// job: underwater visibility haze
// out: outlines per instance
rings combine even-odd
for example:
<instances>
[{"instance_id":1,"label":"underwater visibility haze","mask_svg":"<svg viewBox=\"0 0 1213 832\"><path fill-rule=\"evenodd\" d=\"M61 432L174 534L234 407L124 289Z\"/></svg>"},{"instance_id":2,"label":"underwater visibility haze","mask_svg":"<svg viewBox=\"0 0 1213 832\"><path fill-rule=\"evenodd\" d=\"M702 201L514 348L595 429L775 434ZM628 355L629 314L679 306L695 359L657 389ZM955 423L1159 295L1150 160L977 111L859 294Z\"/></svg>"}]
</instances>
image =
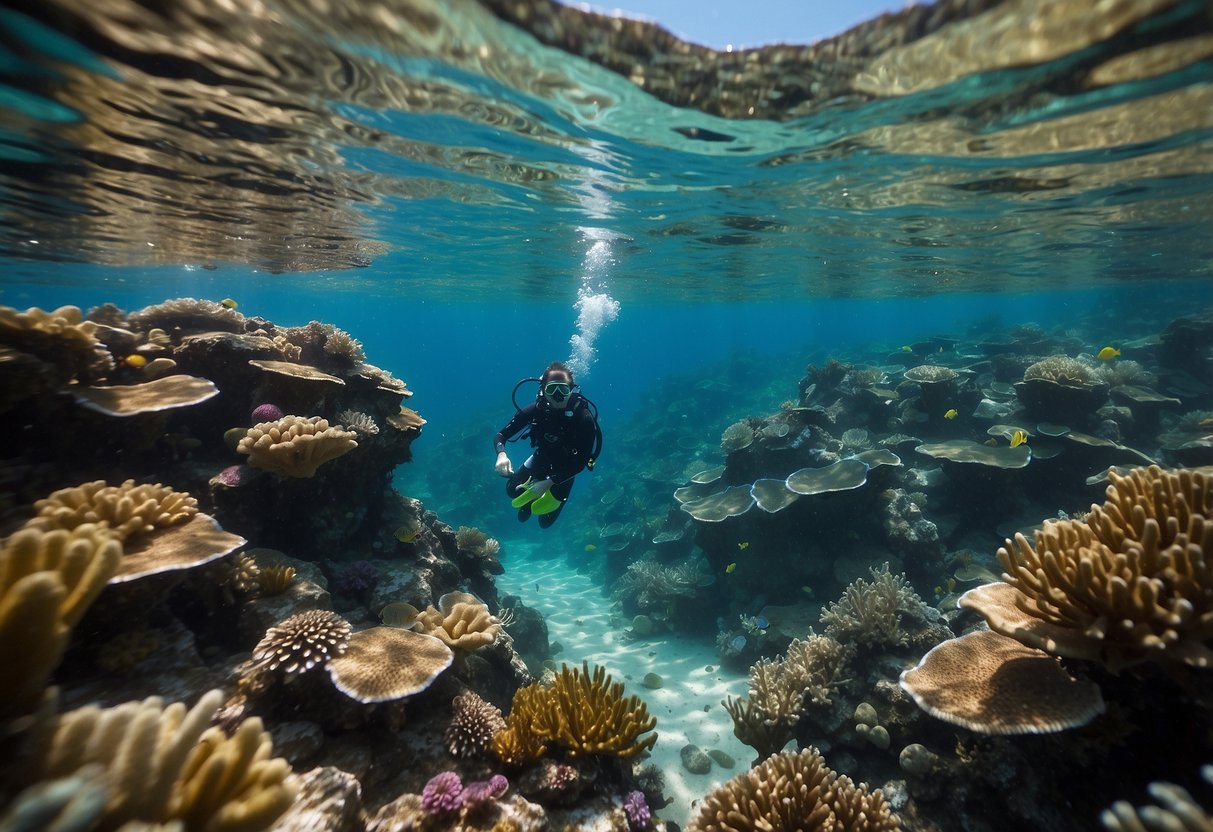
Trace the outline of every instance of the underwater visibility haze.
<instances>
[{"instance_id":1,"label":"underwater visibility haze","mask_svg":"<svg viewBox=\"0 0 1213 832\"><path fill-rule=\"evenodd\" d=\"M937 830L1206 828L1213 818L1213 4L1172 0L947 0L883 15L823 42L718 50L679 40L658 25L539 0L172 0L43 0L0 7L0 629L0 829L338 830L741 829ZM550 495L514 496L494 468L493 438L521 407L545 402L538 376L564 361L579 384L533 432L538 443L572 443L560 420L595 416L603 446ZM551 450L522 440L504 445L513 470Z\"/></svg>"}]
</instances>

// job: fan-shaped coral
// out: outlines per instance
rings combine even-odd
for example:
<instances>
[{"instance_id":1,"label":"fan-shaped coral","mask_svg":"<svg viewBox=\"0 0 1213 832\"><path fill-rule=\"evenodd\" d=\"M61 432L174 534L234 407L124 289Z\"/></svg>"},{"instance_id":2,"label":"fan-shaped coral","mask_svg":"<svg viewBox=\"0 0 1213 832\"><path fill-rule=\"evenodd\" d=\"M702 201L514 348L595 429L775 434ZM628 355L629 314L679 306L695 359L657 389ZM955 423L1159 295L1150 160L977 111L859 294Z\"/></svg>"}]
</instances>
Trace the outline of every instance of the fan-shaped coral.
<instances>
[{"instance_id":1,"label":"fan-shaped coral","mask_svg":"<svg viewBox=\"0 0 1213 832\"><path fill-rule=\"evenodd\" d=\"M985 585L967 593L960 603L981 613L995 631L1056 655L1102 661L1113 669L1147 660L1208 667L1213 661L1208 643L1213 637L1213 543L1213 487L1206 472L1187 470L1172 472L1153 467L1133 469L1127 477L1110 470L1106 503L1094 507L1084 521L1064 520L1046 523L1035 535L1035 547L1020 534L997 552L1008 582Z\"/></svg>"},{"instance_id":2,"label":"fan-shaped coral","mask_svg":"<svg viewBox=\"0 0 1213 832\"><path fill-rule=\"evenodd\" d=\"M687 828L688 832L746 832L753 830L843 830L847 832L891 832L900 826L880 791L869 792L865 784L855 785L848 777L839 775L830 769L816 749L808 748L798 752L781 752L710 792L700 803Z\"/></svg>"},{"instance_id":3,"label":"fan-shaped coral","mask_svg":"<svg viewBox=\"0 0 1213 832\"><path fill-rule=\"evenodd\" d=\"M251 428L237 446L237 452L249 455L249 462L252 466L281 475L293 477L313 477L320 465L345 454L357 447L356 434L336 427L330 427L327 421L318 417L287 416L274 422L261 423Z\"/></svg>"},{"instance_id":4,"label":"fan-shaped coral","mask_svg":"<svg viewBox=\"0 0 1213 832\"><path fill-rule=\"evenodd\" d=\"M426 690L453 661L452 651L436 638L402 629L389 627L376 627L353 634L349 639L348 649L328 662L327 669L335 687L351 698L363 703L384 702L408 697Z\"/></svg>"}]
</instances>

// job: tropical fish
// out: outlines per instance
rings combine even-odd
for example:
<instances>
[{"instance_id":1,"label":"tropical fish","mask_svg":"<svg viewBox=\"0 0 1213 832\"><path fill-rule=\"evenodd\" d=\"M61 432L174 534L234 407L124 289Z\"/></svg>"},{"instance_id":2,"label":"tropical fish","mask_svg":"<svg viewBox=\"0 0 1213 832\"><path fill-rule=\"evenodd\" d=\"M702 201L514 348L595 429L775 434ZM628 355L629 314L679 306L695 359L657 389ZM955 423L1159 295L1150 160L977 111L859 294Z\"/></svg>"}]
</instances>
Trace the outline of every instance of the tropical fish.
<instances>
[{"instance_id":1,"label":"tropical fish","mask_svg":"<svg viewBox=\"0 0 1213 832\"><path fill-rule=\"evenodd\" d=\"M1010 442L1010 446L1013 448L1028 443L1028 436L1024 430L1016 430L1012 435Z\"/></svg>"},{"instance_id":2,"label":"tropical fish","mask_svg":"<svg viewBox=\"0 0 1213 832\"><path fill-rule=\"evenodd\" d=\"M140 369L146 366L148 362L144 356L137 354L132 354L127 356L123 359L123 363L134 369Z\"/></svg>"},{"instance_id":3,"label":"tropical fish","mask_svg":"<svg viewBox=\"0 0 1213 832\"><path fill-rule=\"evenodd\" d=\"M1097 358L1102 361L1110 361L1119 356L1122 352L1114 347L1110 346L1106 346L1097 353Z\"/></svg>"},{"instance_id":4,"label":"tropical fish","mask_svg":"<svg viewBox=\"0 0 1213 832\"><path fill-rule=\"evenodd\" d=\"M955 590L957 583L955 577L948 577L946 581L946 587L949 592L951 592Z\"/></svg>"},{"instance_id":5,"label":"tropical fish","mask_svg":"<svg viewBox=\"0 0 1213 832\"><path fill-rule=\"evenodd\" d=\"M904 352L912 352L912 347L911 347L907 345L900 346L900 350Z\"/></svg>"},{"instance_id":6,"label":"tropical fish","mask_svg":"<svg viewBox=\"0 0 1213 832\"><path fill-rule=\"evenodd\" d=\"M228 296L218 303L225 308L229 309L234 310L238 307L238 302Z\"/></svg>"},{"instance_id":7,"label":"tropical fish","mask_svg":"<svg viewBox=\"0 0 1213 832\"><path fill-rule=\"evenodd\" d=\"M763 616L759 615L754 617L754 622L755 626L762 630L767 630L770 626L770 621Z\"/></svg>"},{"instance_id":8,"label":"tropical fish","mask_svg":"<svg viewBox=\"0 0 1213 832\"><path fill-rule=\"evenodd\" d=\"M748 541L742 541L737 544L740 550L745 550L750 545Z\"/></svg>"},{"instance_id":9,"label":"tropical fish","mask_svg":"<svg viewBox=\"0 0 1213 832\"><path fill-rule=\"evenodd\" d=\"M414 542L420 534L420 528L415 528L407 526L400 526L394 532L394 536L399 542L408 544Z\"/></svg>"},{"instance_id":10,"label":"tropical fish","mask_svg":"<svg viewBox=\"0 0 1213 832\"><path fill-rule=\"evenodd\" d=\"M944 414L944 418L947 420L954 420L958 415L958 411L954 408L952 408L947 410Z\"/></svg>"},{"instance_id":11,"label":"tropical fish","mask_svg":"<svg viewBox=\"0 0 1213 832\"><path fill-rule=\"evenodd\" d=\"M586 544L585 549L586 552L592 552L596 550L597 546L591 542L590 544Z\"/></svg>"},{"instance_id":12,"label":"tropical fish","mask_svg":"<svg viewBox=\"0 0 1213 832\"><path fill-rule=\"evenodd\" d=\"M731 562L726 566L725 570L726 574L730 574L734 572L737 566L736 562Z\"/></svg>"}]
</instances>

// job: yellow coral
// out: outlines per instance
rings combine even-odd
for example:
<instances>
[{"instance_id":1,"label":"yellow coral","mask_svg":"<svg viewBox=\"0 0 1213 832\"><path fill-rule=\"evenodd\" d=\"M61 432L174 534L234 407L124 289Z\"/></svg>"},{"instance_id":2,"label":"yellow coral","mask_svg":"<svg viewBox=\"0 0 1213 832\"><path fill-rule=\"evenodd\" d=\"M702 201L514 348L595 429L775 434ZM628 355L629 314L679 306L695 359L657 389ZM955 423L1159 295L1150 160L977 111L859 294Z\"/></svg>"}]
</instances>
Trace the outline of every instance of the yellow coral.
<instances>
[{"instance_id":1,"label":"yellow coral","mask_svg":"<svg viewBox=\"0 0 1213 832\"><path fill-rule=\"evenodd\" d=\"M798 752L782 752L716 788L701 801L687 828L688 832L747 832L751 830L843 830L850 832L896 832L899 824L880 791L869 792L865 784L855 785L850 779L831 770L816 749L808 748Z\"/></svg>"},{"instance_id":2,"label":"yellow coral","mask_svg":"<svg viewBox=\"0 0 1213 832\"><path fill-rule=\"evenodd\" d=\"M439 599L439 608L429 606L417 616L423 633L438 638L458 654L462 655L493 643L501 632L501 624L489 611L488 607L469 593L452 592L444 595Z\"/></svg>"},{"instance_id":3,"label":"yellow coral","mask_svg":"<svg viewBox=\"0 0 1213 832\"><path fill-rule=\"evenodd\" d=\"M20 351L35 356L54 368L56 380L61 383L75 379L88 383L97 381L113 368L112 358L95 336L97 325L83 319L83 312L76 306L64 306L49 312L35 307L22 312L8 306L0 306L0 343L11 346Z\"/></svg>"},{"instance_id":4,"label":"yellow coral","mask_svg":"<svg viewBox=\"0 0 1213 832\"><path fill-rule=\"evenodd\" d=\"M517 690L504 729L494 737L494 750L505 762L518 763L539 759L551 745L560 746L572 758L589 755L598 755L631 758L652 747L657 739L656 733L642 739L639 736L655 728L656 720L648 714L645 704L635 696L623 697L623 684L613 682L602 667L596 667L592 675L584 662L581 672L564 665L550 688L535 684Z\"/></svg>"},{"instance_id":5,"label":"yellow coral","mask_svg":"<svg viewBox=\"0 0 1213 832\"><path fill-rule=\"evenodd\" d=\"M105 529L87 523L71 531L22 529L5 541L0 552L0 667L5 668L0 680L0 719L28 713L39 701L50 675L63 655L70 631L121 565L122 547Z\"/></svg>"},{"instance_id":6,"label":"yellow coral","mask_svg":"<svg viewBox=\"0 0 1213 832\"><path fill-rule=\"evenodd\" d=\"M1213 651L1206 645L1213 635L1213 493L1208 473L1190 470L1171 472L1155 467L1133 469L1126 477L1110 471L1106 504L1094 507L1084 522L1065 520L1047 523L1035 535L1035 548L1021 534L997 552L1009 582L981 586L962 597L962 605L979 610L995 631L1056 655L1098 660L1115 669L1146 660L1175 662L1202 667L1213 665Z\"/></svg>"},{"instance_id":7,"label":"yellow coral","mask_svg":"<svg viewBox=\"0 0 1213 832\"><path fill-rule=\"evenodd\" d=\"M56 491L35 503L38 514L26 526L43 530L60 529L73 529L85 523L105 523L124 542L131 537L182 523L197 514L197 500L190 495L159 484L138 484L128 479L119 486L109 486L103 479Z\"/></svg>"},{"instance_id":8,"label":"yellow coral","mask_svg":"<svg viewBox=\"0 0 1213 832\"><path fill-rule=\"evenodd\" d=\"M249 429L245 437L238 442L237 452L249 455L249 464L260 469L291 477L312 477L320 465L344 454L357 447L356 434L337 427L330 427L326 420L318 417L305 418L296 416L287 416L274 422L261 423Z\"/></svg>"}]
</instances>

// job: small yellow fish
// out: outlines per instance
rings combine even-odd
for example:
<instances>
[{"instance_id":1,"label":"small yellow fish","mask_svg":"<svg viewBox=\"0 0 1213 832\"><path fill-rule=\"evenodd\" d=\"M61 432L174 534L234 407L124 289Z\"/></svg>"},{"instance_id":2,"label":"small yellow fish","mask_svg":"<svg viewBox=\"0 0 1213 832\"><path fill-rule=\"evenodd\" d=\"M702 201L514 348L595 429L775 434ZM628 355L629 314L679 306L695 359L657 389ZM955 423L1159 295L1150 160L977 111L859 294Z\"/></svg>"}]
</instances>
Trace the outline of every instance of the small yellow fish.
<instances>
[{"instance_id":1,"label":"small yellow fish","mask_svg":"<svg viewBox=\"0 0 1213 832\"><path fill-rule=\"evenodd\" d=\"M958 412L955 408L951 408L944 413L944 418L947 420L953 420L958 416Z\"/></svg>"},{"instance_id":2,"label":"small yellow fish","mask_svg":"<svg viewBox=\"0 0 1213 832\"><path fill-rule=\"evenodd\" d=\"M1121 351L1111 346L1106 346L1097 353L1097 358L1102 361L1110 361L1121 355Z\"/></svg>"},{"instance_id":3,"label":"small yellow fish","mask_svg":"<svg viewBox=\"0 0 1213 832\"><path fill-rule=\"evenodd\" d=\"M730 574L734 572L737 566L736 562L732 562L726 566L725 570L726 574Z\"/></svg>"},{"instance_id":4,"label":"small yellow fish","mask_svg":"<svg viewBox=\"0 0 1213 832\"><path fill-rule=\"evenodd\" d=\"M592 552L596 550L597 546L591 542L590 544L586 544L585 549L586 552Z\"/></svg>"},{"instance_id":5,"label":"small yellow fish","mask_svg":"<svg viewBox=\"0 0 1213 832\"><path fill-rule=\"evenodd\" d=\"M420 533L420 528L413 528L406 526L402 526L395 529L394 536L399 542L406 543L411 543L416 540Z\"/></svg>"},{"instance_id":6,"label":"small yellow fish","mask_svg":"<svg viewBox=\"0 0 1213 832\"><path fill-rule=\"evenodd\" d=\"M737 543L739 550L743 550L747 549L749 545L750 545L748 541L744 541Z\"/></svg>"},{"instance_id":7,"label":"small yellow fish","mask_svg":"<svg viewBox=\"0 0 1213 832\"><path fill-rule=\"evenodd\" d=\"M228 296L218 303L225 308L229 309L234 310L238 307L238 302Z\"/></svg>"},{"instance_id":8,"label":"small yellow fish","mask_svg":"<svg viewBox=\"0 0 1213 832\"><path fill-rule=\"evenodd\" d=\"M132 354L125 357L122 362L134 369L140 369L146 366L148 362L144 356L137 354Z\"/></svg>"},{"instance_id":9,"label":"small yellow fish","mask_svg":"<svg viewBox=\"0 0 1213 832\"><path fill-rule=\"evenodd\" d=\"M942 586L936 585L933 589L934 595L939 596L943 594Z\"/></svg>"},{"instance_id":10,"label":"small yellow fish","mask_svg":"<svg viewBox=\"0 0 1213 832\"><path fill-rule=\"evenodd\" d=\"M1014 448L1027 443L1028 441L1028 436L1024 430L1017 430L1012 435L1010 442L1010 447Z\"/></svg>"},{"instance_id":11,"label":"small yellow fish","mask_svg":"<svg viewBox=\"0 0 1213 832\"><path fill-rule=\"evenodd\" d=\"M900 350L904 352L912 352L912 347L911 347L907 345L900 346Z\"/></svg>"},{"instance_id":12,"label":"small yellow fish","mask_svg":"<svg viewBox=\"0 0 1213 832\"><path fill-rule=\"evenodd\" d=\"M951 592L955 590L957 583L956 579L953 577L948 577L946 583L946 587L949 592Z\"/></svg>"}]
</instances>

